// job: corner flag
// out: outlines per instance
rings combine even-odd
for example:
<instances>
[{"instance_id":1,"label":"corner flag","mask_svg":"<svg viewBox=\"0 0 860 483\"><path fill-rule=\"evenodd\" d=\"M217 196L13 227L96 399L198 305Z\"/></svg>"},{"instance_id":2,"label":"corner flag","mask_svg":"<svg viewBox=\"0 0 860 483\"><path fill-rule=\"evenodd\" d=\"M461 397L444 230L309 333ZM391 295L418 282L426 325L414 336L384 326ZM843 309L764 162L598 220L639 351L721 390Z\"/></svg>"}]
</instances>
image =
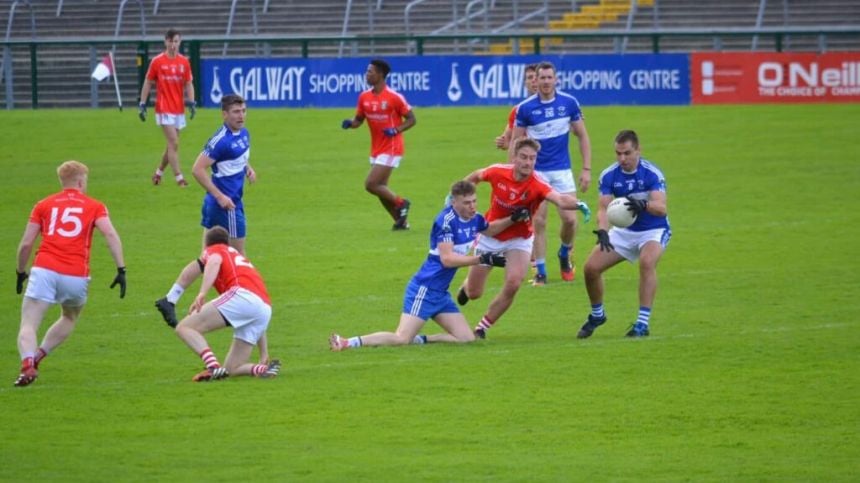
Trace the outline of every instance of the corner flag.
<instances>
[{"instance_id":1,"label":"corner flag","mask_svg":"<svg viewBox=\"0 0 860 483\"><path fill-rule=\"evenodd\" d=\"M106 55L102 60L96 67L90 76L98 81L102 81L110 76L114 73L114 69L112 60L110 55Z\"/></svg>"}]
</instances>

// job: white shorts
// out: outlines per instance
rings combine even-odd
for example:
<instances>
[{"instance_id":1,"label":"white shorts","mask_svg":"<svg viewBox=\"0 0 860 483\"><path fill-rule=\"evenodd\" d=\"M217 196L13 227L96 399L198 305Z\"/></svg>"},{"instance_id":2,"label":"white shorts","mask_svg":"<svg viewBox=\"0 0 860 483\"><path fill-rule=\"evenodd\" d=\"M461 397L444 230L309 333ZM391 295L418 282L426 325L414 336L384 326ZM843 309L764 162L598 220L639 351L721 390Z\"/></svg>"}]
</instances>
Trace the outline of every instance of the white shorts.
<instances>
[{"instance_id":1,"label":"white shorts","mask_svg":"<svg viewBox=\"0 0 860 483\"><path fill-rule=\"evenodd\" d=\"M87 302L89 277L84 277L64 275L51 270L37 267L32 267L29 277L25 295L27 297L53 304L59 304L69 307L81 307Z\"/></svg>"},{"instance_id":2,"label":"white shorts","mask_svg":"<svg viewBox=\"0 0 860 483\"><path fill-rule=\"evenodd\" d=\"M633 231L623 228L612 227L608 233L610 242L617 253L630 262L634 262L638 260L641 249L647 242L654 241L659 243L665 250L671 236L671 230L664 228L655 229L644 231Z\"/></svg>"},{"instance_id":3,"label":"white shorts","mask_svg":"<svg viewBox=\"0 0 860 483\"><path fill-rule=\"evenodd\" d=\"M482 235L478 235L475 253L479 255L483 253L504 253L510 250L517 250L526 252L531 254L532 250L533 242L534 237L524 238L518 237L503 241L497 239L490 236Z\"/></svg>"},{"instance_id":4,"label":"white shorts","mask_svg":"<svg viewBox=\"0 0 860 483\"><path fill-rule=\"evenodd\" d=\"M564 194L577 192L576 185L573 178L573 173L569 168L564 170L540 171L534 171L538 176L546 182L551 185L554 190Z\"/></svg>"},{"instance_id":5,"label":"white shorts","mask_svg":"<svg viewBox=\"0 0 860 483\"><path fill-rule=\"evenodd\" d=\"M168 126L172 126L179 130L183 129L186 125L186 119L184 114L164 114L156 113L155 118L157 125L162 126L166 125Z\"/></svg>"},{"instance_id":6,"label":"white shorts","mask_svg":"<svg viewBox=\"0 0 860 483\"><path fill-rule=\"evenodd\" d=\"M375 157L371 156L369 159L371 165L381 165L390 167L395 168L399 167L402 156L385 154L381 154Z\"/></svg>"},{"instance_id":7,"label":"white shorts","mask_svg":"<svg viewBox=\"0 0 860 483\"><path fill-rule=\"evenodd\" d=\"M266 332L271 316L272 308L258 296L249 290L239 287L234 287L221 295L213 301L217 309L234 329L234 338L242 340L250 344L256 344L260 337Z\"/></svg>"}]
</instances>

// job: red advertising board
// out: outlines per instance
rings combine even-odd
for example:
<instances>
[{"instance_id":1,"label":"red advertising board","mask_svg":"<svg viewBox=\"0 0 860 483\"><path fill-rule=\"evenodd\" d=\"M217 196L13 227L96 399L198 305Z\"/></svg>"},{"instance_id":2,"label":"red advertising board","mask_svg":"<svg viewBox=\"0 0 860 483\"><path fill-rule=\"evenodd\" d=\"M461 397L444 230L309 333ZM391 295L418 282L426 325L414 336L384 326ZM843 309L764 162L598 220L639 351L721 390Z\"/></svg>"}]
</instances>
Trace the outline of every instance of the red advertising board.
<instances>
[{"instance_id":1,"label":"red advertising board","mask_svg":"<svg viewBox=\"0 0 860 483\"><path fill-rule=\"evenodd\" d=\"M691 95L693 104L750 103L773 103L860 102L860 52L822 53L703 53L691 53Z\"/></svg>"}]
</instances>

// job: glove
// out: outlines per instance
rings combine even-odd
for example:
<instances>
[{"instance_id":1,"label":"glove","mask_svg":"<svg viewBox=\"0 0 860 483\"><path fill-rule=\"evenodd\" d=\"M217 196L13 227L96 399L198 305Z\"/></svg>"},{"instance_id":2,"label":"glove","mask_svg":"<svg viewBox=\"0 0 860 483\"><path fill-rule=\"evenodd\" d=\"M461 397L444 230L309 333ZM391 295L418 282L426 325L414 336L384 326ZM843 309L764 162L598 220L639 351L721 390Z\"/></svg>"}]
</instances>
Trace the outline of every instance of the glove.
<instances>
[{"instance_id":1,"label":"glove","mask_svg":"<svg viewBox=\"0 0 860 483\"><path fill-rule=\"evenodd\" d=\"M637 216L641 213L646 210L648 201L644 199L635 199L629 196L625 197L628 201L625 203L628 207L627 209L635 215Z\"/></svg>"},{"instance_id":2,"label":"glove","mask_svg":"<svg viewBox=\"0 0 860 483\"><path fill-rule=\"evenodd\" d=\"M383 134L387 137L393 137L399 134L396 128L390 127L392 128L386 128L383 130Z\"/></svg>"},{"instance_id":3,"label":"glove","mask_svg":"<svg viewBox=\"0 0 860 483\"><path fill-rule=\"evenodd\" d=\"M185 106L189 109L190 115L190 120L193 120L196 114L196 101L185 101Z\"/></svg>"},{"instance_id":4,"label":"glove","mask_svg":"<svg viewBox=\"0 0 860 483\"><path fill-rule=\"evenodd\" d=\"M109 288L113 289L116 285L120 285L120 298L124 298L126 291L126 267L117 267L117 274Z\"/></svg>"},{"instance_id":5,"label":"glove","mask_svg":"<svg viewBox=\"0 0 860 483\"><path fill-rule=\"evenodd\" d=\"M19 272L16 270L17 279L16 286L16 291L17 295L22 293L23 287L24 282L28 277L29 276L27 272Z\"/></svg>"},{"instance_id":6,"label":"glove","mask_svg":"<svg viewBox=\"0 0 860 483\"><path fill-rule=\"evenodd\" d=\"M342 126L341 124L342 129L350 129L352 126L352 122L354 122L350 119L346 119L342 121Z\"/></svg>"},{"instance_id":7,"label":"glove","mask_svg":"<svg viewBox=\"0 0 860 483\"><path fill-rule=\"evenodd\" d=\"M503 267L506 265L506 258L502 255L491 253L483 253L479 256L480 264L488 266Z\"/></svg>"},{"instance_id":8,"label":"glove","mask_svg":"<svg viewBox=\"0 0 860 483\"><path fill-rule=\"evenodd\" d=\"M511 215L511 222L520 222L529 221L531 214L529 208L525 207L519 207L515 209Z\"/></svg>"},{"instance_id":9,"label":"glove","mask_svg":"<svg viewBox=\"0 0 860 483\"><path fill-rule=\"evenodd\" d=\"M579 201L577 204L577 209L582 212L583 216L584 222L587 223L590 221L591 217L591 211L587 204L583 201Z\"/></svg>"},{"instance_id":10,"label":"glove","mask_svg":"<svg viewBox=\"0 0 860 483\"><path fill-rule=\"evenodd\" d=\"M147 109L146 108L146 103L142 102L140 103L139 104L139 114L138 112L139 117L142 122L145 122L146 118Z\"/></svg>"},{"instance_id":11,"label":"glove","mask_svg":"<svg viewBox=\"0 0 860 483\"><path fill-rule=\"evenodd\" d=\"M600 250L608 252L614 250L614 246L610 242L607 230L599 229L592 232L597 235L597 244L600 245Z\"/></svg>"}]
</instances>

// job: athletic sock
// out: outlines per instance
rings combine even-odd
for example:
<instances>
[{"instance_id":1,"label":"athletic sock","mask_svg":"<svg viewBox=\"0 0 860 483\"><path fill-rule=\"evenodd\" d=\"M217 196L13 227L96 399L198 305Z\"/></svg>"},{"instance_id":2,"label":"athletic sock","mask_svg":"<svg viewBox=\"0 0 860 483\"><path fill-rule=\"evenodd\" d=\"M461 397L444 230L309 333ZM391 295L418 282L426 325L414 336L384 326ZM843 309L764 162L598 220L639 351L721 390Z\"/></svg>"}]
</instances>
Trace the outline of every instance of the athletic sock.
<instances>
[{"instance_id":1,"label":"athletic sock","mask_svg":"<svg viewBox=\"0 0 860 483\"><path fill-rule=\"evenodd\" d=\"M426 335L418 334L420 335L416 335L413 339L412 344L417 344L419 345L428 343L427 342L427 337Z\"/></svg>"},{"instance_id":2,"label":"athletic sock","mask_svg":"<svg viewBox=\"0 0 860 483\"><path fill-rule=\"evenodd\" d=\"M352 348L362 347L362 342L360 337L356 336L358 337L352 337L348 339L348 343L347 347Z\"/></svg>"},{"instance_id":3,"label":"athletic sock","mask_svg":"<svg viewBox=\"0 0 860 483\"><path fill-rule=\"evenodd\" d=\"M185 289L178 284L174 284L169 291L166 296L167 301L175 305L178 301L181 296L184 292Z\"/></svg>"},{"instance_id":4,"label":"athletic sock","mask_svg":"<svg viewBox=\"0 0 860 483\"><path fill-rule=\"evenodd\" d=\"M268 368L269 367L265 364L257 364L252 367L251 372L252 376L254 376L258 377L262 374L265 373Z\"/></svg>"},{"instance_id":5,"label":"athletic sock","mask_svg":"<svg viewBox=\"0 0 860 483\"><path fill-rule=\"evenodd\" d=\"M183 174L179 174L175 176L175 180L178 182L184 180L184 178Z\"/></svg>"},{"instance_id":6,"label":"athletic sock","mask_svg":"<svg viewBox=\"0 0 860 483\"><path fill-rule=\"evenodd\" d=\"M598 303L596 304L592 304L591 307L591 316L594 318L601 318L605 317L604 307L603 303Z\"/></svg>"},{"instance_id":7,"label":"athletic sock","mask_svg":"<svg viewBox=\"0 0 860 483\"><path fill-rule=\"evenodd\" d=\"M160 177L165 173L159 168L157 168L155 172L155 175Z\"/></svg>"},{"instance_id":8,"label":"athletic sock","mask_svg":"<svg viewBox=\"0 0 860 483\"><path fill-rule=\"evenodd\" d=\"M476 326L476 330L480 329L486 331L490 329L495 323L495 321L491 319L486 315L484 315L481 320Z\"/></svg>"},{"instance_id":9,"label":"athletic sock","mask_svg":"<svg viewBox=\"0 0 860 483\"><path fill-rule=\"evenodd\" d=\"M560 248L558 252L558 256L561 258L566 259L570 256L570 253L572 249L572 245L565 244L561 244Z\"/></svg>"},{"instance_id":10,"label":"athletic sock","mask_svg":"<svg viewBox=\"0 0 860 483\"><path fill-rule=\"evenodd\" d=\"M39 365L42 360L48 355L48 351L47 351L41 347L39 347L34 357L33 356L34 367L38 368Z\"/></svg>"},{"instance_id":11,"label":"athletic sock","mask_svg":"<svg viewBox=\"0 0 860 483\"><path fill-rule=\"evenodd\" d=\"M542 259L536 259L535 262L535 266L538 274L545 276L546 276L547 273L546 268L546 261L543 257Z\"/></svg>"},{"instance_id":12,"label":"athletic sock","mask_svg":"<svg viewBox=\"0 0 860 483\"><path fill-rule=\"evenodd\" d=\"M651 312L651 308L647 307L640 307L636 323L638 323L648 326Z\"/></svg>"},{"instance_id":13,"label":"athletic sock","mask_svg":"<svg viewBox=\"0 0 860 483\"><path fill-rule=\"evenodd\" d=\"M395 207L399 209L403 204L404 201L402 197L398 196L396 196L395 203Z\"/></svg>"},{"instance_id":14,"label":"athletic sock","mask_svg":"<svg viewBox=\"0 0 860 483\"><path fill-rule=\"evenodd\" d=\"M209 347L207 347L199 353L200 358L203 360L204 364L207 369L214 369L220 367L220 365L216 357Z\"/></svg>"},{"instance_id":15,"label":"athletic sock","mask_svg":"<svg viewBox=\"0 0 860 483\"><path fill-rule=\"evenodd\" d=\"M34 360L35 359L31 356L27 356L23 358L22 359L21 367L23 371L25 368L35 367Z\"/></svg>"}]
</instances>

